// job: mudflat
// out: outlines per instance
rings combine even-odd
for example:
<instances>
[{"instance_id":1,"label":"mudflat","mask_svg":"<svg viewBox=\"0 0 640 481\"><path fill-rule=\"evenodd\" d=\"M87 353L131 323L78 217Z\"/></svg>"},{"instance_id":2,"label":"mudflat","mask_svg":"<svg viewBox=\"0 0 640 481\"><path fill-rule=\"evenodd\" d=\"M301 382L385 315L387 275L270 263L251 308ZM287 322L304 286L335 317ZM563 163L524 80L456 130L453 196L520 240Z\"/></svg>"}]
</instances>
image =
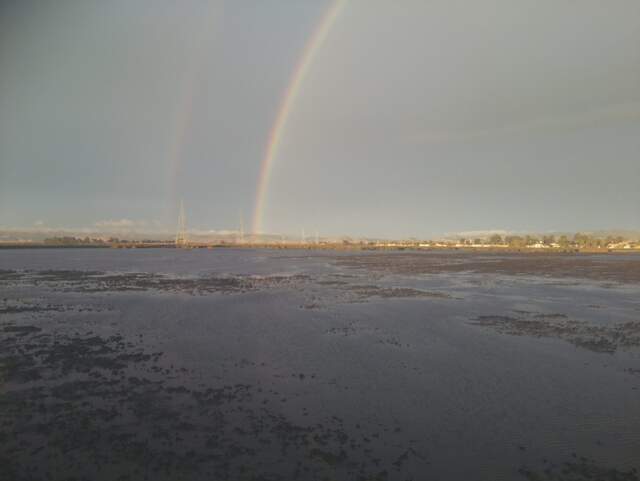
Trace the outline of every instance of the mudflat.
<instances>
[{"instance_id":1,"label":"mudflat","mask_svg":"<svg viewBox=\"0 0 640 481\"><path fill-rule=\"evenodd\" d=\"M524 275L635 283L640 282L640 253L619 254L557 253L532 252L524 253L507 252L503 253L489 253L462 251L433 251L426 254L419 252L378 253L374 255L351 255L340 260L341 265L366 268L370 270L406 274L458 273L465 272L492 274Z\"/></svg>"},{"instance_id":2,"label":"mudflat","mask_svg":"<svg viewBox=\"0 0 640 481\"><path fill-rule=\"evenodd\" d=\"M534 480L639 480L640 457L640 255L539 254L444 252L362 252L239 250L201 250L20 249L0 252L0 480L60 479L331 480L515 479Z\"/></svg>"}]
</instances>

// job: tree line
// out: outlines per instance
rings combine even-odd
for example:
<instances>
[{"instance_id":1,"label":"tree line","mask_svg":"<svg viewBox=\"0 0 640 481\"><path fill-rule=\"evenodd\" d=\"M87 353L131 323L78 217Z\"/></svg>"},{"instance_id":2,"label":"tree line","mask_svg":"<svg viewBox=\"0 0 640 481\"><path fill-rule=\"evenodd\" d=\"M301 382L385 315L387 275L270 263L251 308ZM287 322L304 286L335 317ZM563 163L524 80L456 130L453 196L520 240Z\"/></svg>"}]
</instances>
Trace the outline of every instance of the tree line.
<instances>
[{"instance_id":1,"label":"tree line","mask_svg":"<svg viewBox=\"0 0 640 481\"><path fill-rule=\"evenodd\" d=\"M557 236L553 235L545 235L541 236L529 235L520 236L518 235L508 235L504 236L496 234L484 239L478 238L473 239L461 238L459 243L471 245L499 245L517 248L539 245L550 247L571 248L605 248L613 244L619 244L626 240L621 236L610 236L602 237L581 233L577 233L572 236L564 235Z\"/></svg>"}]
</instances>

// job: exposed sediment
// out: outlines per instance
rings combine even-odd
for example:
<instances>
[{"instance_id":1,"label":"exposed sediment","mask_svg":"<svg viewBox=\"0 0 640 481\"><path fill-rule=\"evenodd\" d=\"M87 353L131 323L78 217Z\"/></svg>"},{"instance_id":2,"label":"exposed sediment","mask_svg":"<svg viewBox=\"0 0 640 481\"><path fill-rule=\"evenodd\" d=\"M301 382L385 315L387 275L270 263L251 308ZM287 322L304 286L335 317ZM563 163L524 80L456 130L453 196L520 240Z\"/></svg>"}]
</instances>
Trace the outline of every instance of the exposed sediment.
<instances>
[{"instance_id":1,"label":"exposed sediment","mask_svg":"<svg viewBox=\"0 0 640 481\"><path fill-rule=\"evenodd\" d=\"M365 269L369 271L412 275L446 273L462 273L467 272L485 274L518 275L527 275L562 278L572 278L625 283L640 283L640 256L634 255L607 256L584 254L533 254L523 255L507 253L430 252L405 252L403 253L384 253L352 255L336 257L335 262L341 266Z\"/></svg>"},{"instance_id":2,"label":"exposed sediment","mask_svg":"<svg viewBox=\"0 0 640 481\"><path fill-rule=\"evenodd\" d=\"M605 325L597 325L584 321L571 319L565 314L526 313L521 311L508 315L488 315L480 316L472 320L472 324L494 329L501 333L510 335L555 338L561 339L581 348L587 349L595 352L612 353L619 349L630 349L640 347L640 321L630 321Z\"/></svg>"}]
</instances>

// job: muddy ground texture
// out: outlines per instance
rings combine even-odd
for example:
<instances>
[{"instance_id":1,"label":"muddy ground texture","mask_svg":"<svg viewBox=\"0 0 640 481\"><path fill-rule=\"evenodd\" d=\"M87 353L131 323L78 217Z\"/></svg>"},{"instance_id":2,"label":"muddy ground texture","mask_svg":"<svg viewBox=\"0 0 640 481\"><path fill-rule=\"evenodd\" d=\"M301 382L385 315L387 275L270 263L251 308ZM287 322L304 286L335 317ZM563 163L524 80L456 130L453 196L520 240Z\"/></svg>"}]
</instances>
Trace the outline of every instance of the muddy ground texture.
<instances>
[{"instance_id":1,"label":"muddy ground texture","mask_svg":"<svg viewBox=\"0 0 640 481\"><path fill-rule=\"evenodd\" d=\"M0 298L0 470L0 480L67 479L188 479L227 480L330 479L383 480L403 471L405 464L429 462L403 436L399 426L344 425L348 422L334 415L320 421L304 408L300 417L309 419L308 423L286 418L277 407L288 399L268 385L234 383L232 378L203 381L187 369L175 366L165 359L165 352L147 350L144 338L125 338L122 334L100 335L79 326L59 328L56 321L72 315L92 314L111 309L95 303L51 303L45 296L26 299ZM119 292L177 293L198 296L213 294L232 295L255 291L305 285L310 279L306 276L215 276L192 278L142 273L115 274L80 271L1 271L0 281L5 287L20 288L38 287L45 290L91 295ZM434 294L408 289L389 289L360 285L344 290L343 283L332 278L323 282L337 282L343 302L362 302L369 297L411 297ZM294 373L293 378L301 384L319 381L313 373ZM230 368L254 367L249 360L234 360ZM322 300L313 294L310 303Z\"/></svg>"},{"instance_id":2,"label":"muddy ground texture","mask_svg":"<svg viewBox=\"0 0 640 481\"><path fill-rule=\"evenodd\" d=\"M529 253L525 255L514 253L491 253L445 252L429 255L417 252L407 253L378 253L374 255L352 255L337 258L337 263L342 266L365 269L369 271L411 275L416 274L457 273L469 272L481 274L525 275L559 278L569 278L626 283L640 283L640 256L628 255L608 256L604 255L549 253Z\"/></svg>"},{"instance_id":3,"label":"muddy ground texture","mask_svg":"<svg viewBox=\"0 0 640 481\"><path fill-rule=\"evenodd\" d=\"M601 353L612 353L619 349L631 349L640 347L640 321L630 321L606 326L594 325L587 322L569 318L566 314L549 314L524 311L514 311L511 316L495 315L480 316L472 320L473 324L492 328L501 333L520 336L530 336L544 338L556 338L564 340L578 347Z\"/></svg>"},{"instance_id":4,"label":"muddy ground texture","mask_svg":"<svg viewBox=\"0 0 640 481\"><path fill-rule=\"evenodd\" d=\"M284 415L276 406L287 400L268 384L245 384L222 378L203 380L191 371L171 363L164 352L150 350L143 336L127 337L119 331L106 336L66 322L63 329L55 322L71 316L95 315L112 308L106 303L53 302L45 296L25 299L0 297L0 480L73 479L135 480L139 479L248 480L361 480L419 479L405 474L429 468L429 456L404 437L400 425L362 425L333 415L319 420L305 408L297 420ZM192 296L217 295L240 295L249 292L296 288L306 293L301 309L324 309L329 303L353 303L407 298L457 303L460 299L446 292L366 283L360 275L223 276L183 277L158 274L73 271L0 271L0 288L38 288L47 291L91 295L133 292L184 294ZM445 254L434 256L393 254L339 256L333 261L340 266L371 272L398 274L435 274L443 272L468 272L582 278L611 282L640 282L640 260L632 259L619 264L601 263L597 257L569 256L516 257ZM613 326L599 326L563 315L516 311L472 318L468 322L508 335L559 338L580 348L605 354L640 347L640 320ZM602 467L578 455L563 464L548 464L543 470L521 466L520 477L529 480L594 480L639 481L637 470L621 471ZM294 373L296 383L316 382L314 373ZM327 333L348 336L361 327L349 325ZM233 360L234 367L255 368L249 360ZM381 337L380 342L400 344L395 338Z\"/></svg>"},{"instance_id":5,"label":"muddy ground texture","mask_svg":"<svg viewBox=\"0 0 640 481\"><path fill-rule=\"evenodd\" d=\"M137 344L117 335L105 338L86 332L67 336L45 331L35 326L4 324L2 341L2 382L10 387L1 397L0 460L0 479L19 481L25 479L240 479L254 480L279 479L319 479L335 475L350 479L386 479L390 470L399 471L409 457L420 456L409 446L399 449L395 460L384 466L370 440L392 437L385 427L362 427L357 437L346 434L354 429L335 416L320 422L300 423L288 419L271 406L281 401L279 393L259 385L215 383L198 384L186 370L163 363L163 352L147 352ZM304 383L305 374L298 374L299 382Z\"/></svg>"},{"instance_id":6,"label":"muddy ground texture","mask_svg":"<svg viewBox=\"0 0 640 481\"><path fill-rule=\"evenodd\" d=\"M341 266L382 274L422 275L449 273L496 274L507 276L531 276L578 281L582 280L597 281L605 285L640 283L640 256L621 256L615 258L586 254L532 254L494 253L482 254L463 252L449 252L436 255L425 255L421 253L391 253L371 255L355 255L336 259ZM617 324L595 325L580 319L573 319L563 313L547 313L520 311L481 316L469 320L473 324L493 329L501 333L511 335L561 339L581 348L597 352L612 353L619 349L632 349L640 347L640 319ZM453 298L445 293L434 293L443 297Z\"/></svg>"}]
</instances>

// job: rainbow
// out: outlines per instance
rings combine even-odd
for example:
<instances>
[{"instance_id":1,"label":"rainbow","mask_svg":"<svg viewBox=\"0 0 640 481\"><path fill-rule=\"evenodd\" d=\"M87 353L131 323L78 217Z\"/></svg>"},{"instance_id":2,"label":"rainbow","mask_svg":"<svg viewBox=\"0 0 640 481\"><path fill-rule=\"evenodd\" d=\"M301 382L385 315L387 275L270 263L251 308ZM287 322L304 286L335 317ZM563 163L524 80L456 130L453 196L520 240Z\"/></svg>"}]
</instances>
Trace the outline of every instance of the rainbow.
<instances>
[{"instance_id":1,"label":"rainbow","mask_svg":"<svg viewBox=\"0 0 640 481\"><path fill-rule=\"evenodd\" d=\"M219 27L218 23L222 18L224 5L217 2L212 2L206 7L200 20L201 24L196 26L192 31L189 50L190 54L185 61L185 68L182 72L182 84L176 104L172 129L173 135L169 137L170 144L168 150L168 177L171 206L173 210L178 203L177 184L184 161L184 151L189 139L189 135L193 117L195 104L194 99L199 90L200 76L207 45L209 41L208 36L213 28Z\"/></svg>"},{"instance_id":2,"label":"rainbow","mask_svg":"<svg viewBox=\"0 0 640 481\"><path fill-rule=\"evenodd\" d=\"M287 121L300 91L301 87L317 53L321 48L341 10L345 0L334 0L324 15L306 44L299 61L291 76L274 122L271 128L263 157L261 163L256 192L256 198L253 216L253 234L262 232L263 217L271 171L276 156L283 137Z\"/></svg>"}]
</instances>

